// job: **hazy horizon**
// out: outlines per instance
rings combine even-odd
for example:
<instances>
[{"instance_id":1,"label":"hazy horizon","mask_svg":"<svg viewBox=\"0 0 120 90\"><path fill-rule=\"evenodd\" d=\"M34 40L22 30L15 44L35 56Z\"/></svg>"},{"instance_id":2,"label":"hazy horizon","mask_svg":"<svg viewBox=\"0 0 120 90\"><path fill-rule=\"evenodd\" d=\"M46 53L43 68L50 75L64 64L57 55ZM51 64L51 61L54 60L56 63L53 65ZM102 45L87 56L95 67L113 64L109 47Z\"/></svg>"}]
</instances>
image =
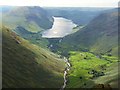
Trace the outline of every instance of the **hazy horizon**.
<instances>
[{"instance_id":1,"label":"hazy horizon","mask_svg":"<svg viewBox=\"0 0 120 90\"><path fill-rule=\"evenodd\" d=\"M118 7L118 4L119 0L90 0L92 1L86 0L66 0L62 1L64 0L59 1L53 0L39 0L41 1L38 0L34 1L36 0L31 0L27 1L29 0L23 0L25 1L21 0L17 1L19 0L1 0L0 3L0 5L4 5L17 6L34 6L49 7Z\"/></svg>"}]
</instances>

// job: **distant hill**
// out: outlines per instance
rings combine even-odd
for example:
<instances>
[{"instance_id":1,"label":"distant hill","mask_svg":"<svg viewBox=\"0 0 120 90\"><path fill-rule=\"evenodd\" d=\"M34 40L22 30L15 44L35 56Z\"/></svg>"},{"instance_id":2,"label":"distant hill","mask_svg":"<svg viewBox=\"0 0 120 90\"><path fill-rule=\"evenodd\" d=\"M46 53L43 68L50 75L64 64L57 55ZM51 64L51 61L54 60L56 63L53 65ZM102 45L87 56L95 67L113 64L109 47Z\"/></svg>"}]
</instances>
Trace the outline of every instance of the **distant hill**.
<instances>
[{"instance_id":1,"label":"distant hill","mask_svg":"<svg viewBox=\"0 0 120 90\"><path fill-rule=\"evenodd\" d=\"M111 9L113 10L108 10L107 12L107 10L95 18L85 27L81 30L73 34L67 36L63 38L62 42L60 43L63 43L59 46L69 51L70 50L88 50L92 52L99 53L112 53L113 55L117 55L118 53L117 54L118 48L118 13L116 9Z\"/></svg>"},{"instance_id":2,"label":"distant hill","mask_svg":"<svg viewBox=\"0 0 120 90\"><path fill-rule=\"evenodd\" d=\"M33 44L31 44L27 41L23 39L18 36L13 32L11 32L11 30L5 27L1 27L3 28L0 28L0 32L2 29L2 70L2 87L5 88L60 88L63 83L63 71L65 67L64 65L64 61L61 59L56 55Z\"/></svg>"},{"instance_id":3,"label":"distant hill","mask_svg":"<svg viewBox=\"0 0 120 90\"><path fill-rule=\"evenodd\" d=\"M20 7L19 5L19 7L15 6L4 6L4 7L0 7L1 8L2 8L2 24L6 25L8 27L18 35L23 38L30 41L30 42L41 46L46 48L48 43L48 41L47 40L42 38L41 32L44 30L46 30L52 27L53 23L54 20L53 20L52 16L48 14L45 10L38 6L24 6Z\"/></svg>"},{"instance_id":4,"label":"distant hill","mask_svg":"<svg viewBox=\"0 0 120 90\"><path fill-rule=\"evenodd\" d=\"M7 9L7 6L6 8L4 7L2 14L3 15L2 19L2 23L5 25L6 25L11 29L16 29L17 26L20 26L24 28L29 31L34 32L35 32L51 28L53 23L53 19L52 16L49 15L45 10L40 7L36 6L32 7L28 6L20 7L15 6L17 7L13 7L8 10ZM6 12L3 11L6 10L8 11L4 11Z\"/></svg>"},{"instance_id":5,"label":"distant hill","mask_svg":"<svg viewBox=\"0 0 120 90\"><path fill-rule=\"evenodd\" d=\"M45 7L47 8L44 8L47 12L53 16L59 17L63 17L71 20L76 24L81 25L85 25L89 23L92 19L98 15L103 11L107 9L111 9L109 8L94 8L80 7L53 7L55 8L49 7Z\"/></svg>"},{"instance_id":6,"label":"distant hill","mask_svg":"<svg viewBox=\"0 0 120 90\"><path fill-rule=\"evenodd\" d=\"M0 6L0 13L3 12L1 13L7 12L13 8L15 6Z\"/></svg>"}]
</instances>

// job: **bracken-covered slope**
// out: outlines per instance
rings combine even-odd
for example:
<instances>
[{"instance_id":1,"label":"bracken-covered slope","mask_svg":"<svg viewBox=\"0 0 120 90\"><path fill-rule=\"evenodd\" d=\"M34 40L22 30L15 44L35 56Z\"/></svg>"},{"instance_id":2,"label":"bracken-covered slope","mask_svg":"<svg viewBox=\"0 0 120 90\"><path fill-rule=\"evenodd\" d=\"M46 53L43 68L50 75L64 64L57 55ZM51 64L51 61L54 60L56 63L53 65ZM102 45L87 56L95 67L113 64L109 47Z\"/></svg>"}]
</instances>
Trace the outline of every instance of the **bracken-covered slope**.
<instances>
[{"instance_id":1,"label":"bracken-covered slope","mask_svg":"<svg viewBox=\"0 0 120 90\"><path fill-rule=\"evenodd\" d=\"M52 16L48 15L48 14L45 10L38 6L30 7L31 6L16 7L18 6L14 7L16 6L12 7L7 11L5 13L4 10L5 7L3 7L2 17L2 21L4 25L6 25L11 29L16 29L16 27L20 26L29 31L34 32L40 31L42 30L51 28L53 23L53 19Z\"/></svg>"},{"instance_id":2,"label":"bracken-covered slope","mask_svg":"<svg viewBox=\"0 0 120 90\"><path fill-rule=\"evenodd\" d=\"M21 38L14 33L6 27L2 27L2 35L3 40L2 41L2 79L3 83L2 81L3 88L60 88L63 83L63 77L64 63L62 59L58 58L59 56L56 55L35 45L31 44L27 41Z\"/></svg>"},{"instance_id":3,"label":"bracken-covered slope","mask_svg":"<svg viewBox=\"0 0 120 90\"><path fill-rule=\"evenodd\" d=\"M85 27L81 30L75 33L70 35L63 38L62 42L63 43L59 46L62 47L67 50L73 49L74 50L87 49L93 52L100 53L104 53L109 52L113 54L113 55L117 55L118 45L118 14L117 9L112 9L114 10L110 10L105 12L101 14L95 18Z\"/></svg>"}]
</instances>

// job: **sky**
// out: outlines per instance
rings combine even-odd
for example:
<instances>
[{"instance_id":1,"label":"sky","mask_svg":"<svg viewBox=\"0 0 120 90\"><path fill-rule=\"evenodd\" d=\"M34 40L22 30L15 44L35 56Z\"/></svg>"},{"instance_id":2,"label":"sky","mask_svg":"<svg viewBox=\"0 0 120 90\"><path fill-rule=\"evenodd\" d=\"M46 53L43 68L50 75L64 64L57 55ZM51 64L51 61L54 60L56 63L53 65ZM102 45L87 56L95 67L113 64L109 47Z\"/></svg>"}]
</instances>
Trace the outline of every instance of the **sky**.
<instances>
[{"instance_id":1,"label":"sky","mask_svg":"<svg viewBox=\"0 0 120 90\"><path fill-rule=\"evenodd\" d=\"M118 5L119 0L0 0L0 5L4 5L17 6L34 6L49 7L117 7Z\"/></svg>"}]
</instances>

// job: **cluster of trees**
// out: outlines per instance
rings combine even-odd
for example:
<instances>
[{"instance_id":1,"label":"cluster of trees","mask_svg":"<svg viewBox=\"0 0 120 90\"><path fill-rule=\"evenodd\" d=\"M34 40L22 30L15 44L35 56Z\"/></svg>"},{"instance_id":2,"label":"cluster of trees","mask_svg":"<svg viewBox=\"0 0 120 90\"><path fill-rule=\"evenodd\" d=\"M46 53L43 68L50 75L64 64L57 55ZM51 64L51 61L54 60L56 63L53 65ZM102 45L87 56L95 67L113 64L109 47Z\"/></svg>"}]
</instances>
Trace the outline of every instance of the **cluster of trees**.
<instances>
[{"instance_id":1,"label":"cluster of trees","mask_svg":"<svg viewBox=\"0 0 120 90\"><path fill-rule=\"evenodd\" d=\"M96 78L94 77L104 76L105 75L104 72L100 71L92 70L89 72L88 73L88 74L92 74L93 75L91 79Z\"/></svg>"}]
</instances>

